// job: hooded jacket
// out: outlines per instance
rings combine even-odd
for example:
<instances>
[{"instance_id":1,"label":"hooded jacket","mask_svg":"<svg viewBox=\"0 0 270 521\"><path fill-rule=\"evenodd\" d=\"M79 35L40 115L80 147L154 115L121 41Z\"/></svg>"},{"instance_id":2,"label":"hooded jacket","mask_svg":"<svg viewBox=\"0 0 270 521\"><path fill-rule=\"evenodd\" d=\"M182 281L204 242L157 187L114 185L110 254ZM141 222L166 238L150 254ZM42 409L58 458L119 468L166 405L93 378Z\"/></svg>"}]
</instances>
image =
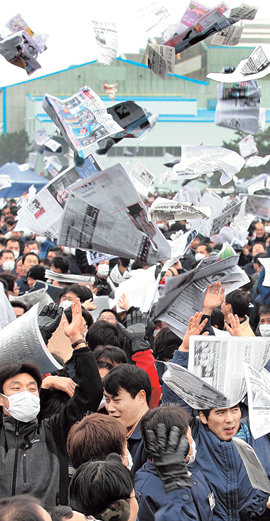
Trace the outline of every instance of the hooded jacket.
<instances>
[{"instance_id":1,"label":"hooded jacket","mask_svg":"<svg viewBox=\"0 0 270 521\"><path fill-rule=\"evenodd\" d=\"M73 396L57 414L40 422L36 419L30 422L21 422L8 415L2 414L0 426L0 498L20 494L31 494L42 499L46 507L67 503L68 479L68 459L66 451L66 440L70 427L79 420L89 411L96 411L103 395L102 385L94 356L86 347L73 351L73 356L78 384Z\"/></svg>"}]
</instances>

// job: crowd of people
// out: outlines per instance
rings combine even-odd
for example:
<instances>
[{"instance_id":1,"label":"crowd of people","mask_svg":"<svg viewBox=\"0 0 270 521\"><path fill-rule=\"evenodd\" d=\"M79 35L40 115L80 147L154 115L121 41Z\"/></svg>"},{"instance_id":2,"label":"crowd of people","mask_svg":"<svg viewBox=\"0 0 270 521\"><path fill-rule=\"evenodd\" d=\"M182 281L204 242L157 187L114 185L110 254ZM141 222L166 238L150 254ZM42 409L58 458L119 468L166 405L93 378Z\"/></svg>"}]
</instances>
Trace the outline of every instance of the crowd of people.
<instances>
[{"instance_id":1,"label":"crowd of people","mask_svg":"<svg viewBox=\"0 0 270 521\"><path fill-rule=\"evenodd\" d=\"M270 519L270 497L266 492L253 488L242 460L232 440L235 436L243 439L252 447L270 478L270 432L256 439L252 436L246 397L231 407L194 410L177 395L162 379L168 360L187 369L190 337L196 335L228 335L250 337L270 337L270 287L264 284L265 270L259 259L270 256L270 223L257 218L248 226L246 244L237 246L238 264L249 277L249 283L227 294L219 281L207 287L201 311L190 317L185 335L181 339L162 320L156 320L129 301L125 293L115 302L115 291L137 271L149 268L145 264L125 258L111 258L92 264L86 252L60 246L46 237L15 231L18 201L9 199L1 210L0 225L0 289L2 288L0 324L3 330L28 313L33 303L28 296L43 287L52 301L38 311L38 321L41 334L46 346L60 323L72 356L68 358L59 344L55 357L63 368L43 375L35 359L20 360L14 347L10 345L10 361L0 364L0 517L1 521L58 521L92 519L108 521L265 521ZM219 252L223 245L214 238L197 235L184 255L165 271L161 262L156 265L156 279L160 274L160 289L169 277L175 277L194 268L204 259ZM189 228L186 220L173 223L158 223L167 239L179 231L185 232ZM98 296L108 297L108 306L97 311ZM11 306L13 315L6 323L4 309Z\"/></svg>"}]
</instances>

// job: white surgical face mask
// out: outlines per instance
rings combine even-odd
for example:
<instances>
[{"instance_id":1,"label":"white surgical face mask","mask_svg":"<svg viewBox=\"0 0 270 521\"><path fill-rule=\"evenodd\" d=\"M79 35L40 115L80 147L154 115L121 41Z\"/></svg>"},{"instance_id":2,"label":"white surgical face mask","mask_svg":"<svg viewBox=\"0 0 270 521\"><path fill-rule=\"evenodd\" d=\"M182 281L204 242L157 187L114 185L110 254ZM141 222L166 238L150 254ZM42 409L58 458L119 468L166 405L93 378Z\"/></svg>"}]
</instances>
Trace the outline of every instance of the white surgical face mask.
<instances>
[{"instance_id":1,"label":"white surgical face mask","mask_svg":"<svg viewBox=\"0 0 270 521\"><path fill-rule=\"evenodd\" d=\"M14 257L15 261L19 256L19 252L17 251L12 250Z\"/></svg>"},{"instance_id":2,"label":"white surgical face mask","mask_svg":"<svg viewBox=\"0 0 270 521\"><path fill-rule=\"evenodd\" d=\"M265 231L266 233L270 233L270 226L268 225L265 226Z\"/></svg>"},{"instance_id":3,"label":"white surgical face mask","mask_svg":"<svg viewBox=\"0 0 270 521\"><path fill-rule=\"evenodd\" d=\"M196 457L197 450L196 449L196 444L194 440L193 440L191 445L190 445L192 448L192 453L193 454L189 455L189 460L188 464L192 464L195 461Z\"/></svg>"},{"instance_id":4,"label":"white surgical face mask","mask_svg":"<svg viewBox=\"0 0 270 521\"><path fill-rule=\"evenodd\" d=\"M259 327L260 332L262 337L270 337L270 324L260 324Z\"/></svg>"},{"instance_id":5,"label":"white surgical face mask","mask_svg":"<svg viewBox=\"0 0 270 521\"><path fill-rule=\"evenodd\" d=\"M39 250L33 249L29 250L32 252L30 253L33 253L37 255L39 255Z\"/></svg>"},{"instance_id":6,"label":"white surgical face mask","mask_svg":"<svg viewBox=\"0 0 270 521\"><path fill-rule=\"evenodd\" d=\"M109 265L104 263L103 264L99 264L98 268L97 273L100 277L107 277L109 273Z\"/></svg>"},{"instance_id":7,"label":"white surgical face mask","mask_svg":"<svg viewBox=\"0 0 270 521\"><path fill-rule=\"evenodd\" d=\"M195 255L195 260L198 261L199 261L205 258L205 255L203 253L197 252Z\"/></svg>"},{"instance_id":8,"label":"white surgical face mask","mask_svg":"<svg viewBox=\"0 0 270 521\"><path fill-rule=\"evenodd\" d=\"M40 397L28 391L22 391L22 392L7 396L2 393L0 394L9 400L9 408L7 409L4 407L7 412L9 412L12 417L19 421L24 422L29 422L36 418L40 410Z\"/></svg>"},{"instance_id":9,"label":"white surgical face mask","mask_svg":"<svg viewBox=\"0 0 270 521\"><path fill-rule=\"evenodd\" d=\"M4 260L2 267L3 265L3 270L6 271L11 271L13 270L15 266L15 262L12 260L6 260L5 262Z\"/></svg>"}]
</instances>

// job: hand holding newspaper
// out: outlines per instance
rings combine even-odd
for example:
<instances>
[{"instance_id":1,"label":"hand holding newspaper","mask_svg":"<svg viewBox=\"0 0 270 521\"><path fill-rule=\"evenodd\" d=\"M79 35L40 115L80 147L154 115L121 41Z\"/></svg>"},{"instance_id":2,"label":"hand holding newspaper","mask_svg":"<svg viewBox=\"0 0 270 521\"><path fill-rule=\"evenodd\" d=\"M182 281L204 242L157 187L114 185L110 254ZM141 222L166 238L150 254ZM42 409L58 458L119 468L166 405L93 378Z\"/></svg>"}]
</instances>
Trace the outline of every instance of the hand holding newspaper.
<instances>
[{"instance_id":1,"label":"hand holding newspaper","mask_svg":"<svg viewBox=\"0 0 270 521\"><path fill-rule=\"evenodd\" d=\"M189 355L188 370L176 364L167 362L168 371L163 376L163 381L187 403L195 409L209 409L215 407L232 407L241 401L247 392L244 369L244 362L246 362L259 370L263 368L270 356L270 340L262 337L235 337L191 336L189 344Z\"/></svg>"}]
</instances>

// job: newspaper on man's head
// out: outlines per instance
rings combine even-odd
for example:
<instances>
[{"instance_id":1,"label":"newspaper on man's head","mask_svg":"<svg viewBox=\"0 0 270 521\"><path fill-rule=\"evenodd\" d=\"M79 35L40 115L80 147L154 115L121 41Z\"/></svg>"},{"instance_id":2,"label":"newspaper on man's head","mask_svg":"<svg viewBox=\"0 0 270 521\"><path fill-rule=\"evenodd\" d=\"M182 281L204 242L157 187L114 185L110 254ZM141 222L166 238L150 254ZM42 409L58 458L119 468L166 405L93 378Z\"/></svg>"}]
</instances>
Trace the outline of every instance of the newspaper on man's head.
<instances>
[{"instance_id":1,"label":"newspaper on man's head","mask_svg":"<svg viewBox=\"0 0 270 521\"><path fill-rule=\"evenodd\" d=\"M121 126L116 123L107 111L103 102L99 96L88 86L84 86L74 95L64 100L58 98L45 93L42 105L42 107L59 129L65 139L72 149L78 152L80 157L85 158L90 154L93 145L98 141L123 130Z\"/></svg>"},{"instance_id":2,"label":"newspaper on man's head","mask_svg":"<svg viewBox=\"0 0 270 521\"><path fill-rule=\"evenodd\" d=\"M222 147L208 146L184 145L181 148L181 161L173 166L173 172L178 178L185 179L192 179L200 176L218 171L221 173L220 182L223 185L229 182L235 174L239 172L245 163L244 159L234 151Z\"/></svg>"},{"instance_id":3,"label":"newspaper on man's head","mask_svg":"<svg viewBox=\"0 0 270 521\"><path fill-rule=\"evenodd\" d=\"M261 490L269 494L270 492L270 481L267 474L262 465L255 452L251 446L239 437L234 437L232 441L235 445L242 459L248 475L251 484L254 489Z\"/></svg>"},{"instance_id":4,"label":"newspaper on man's head","mask_svg":"<svg viewBox=\"0 0 270 521\"><path fill-rule=\"evenodd\" d=\"M255 439L270 433L270 372L265 368L259 371L249 364L244 364L244 368L248 395L248 403L250 426L251 433Z\"/></svg>"},{"instance_id":5,"label":"newspaper on man's head","mask_svg":"<svg viewBox=\"0 0 270 521\"><path fill-rule=\"evenodd\" d=\"M10 362L23 362L27 360L35 362L39 367L42 374L49 373L62 368L60 364L55 359L46 346L38 325L38 313L39 305L35 304L31 309L6 326L1 330L0 341L0 365Z\"/></svg>"},{"instance_id":6,"label":"newspaper on man's head","mask_svg":"<svg viewBox=\"0 0 270 521\"><path fill-rule=\"evenodd\" d=\"M118 34L116 25L114 22L106 21L102 21L92 20L92 26L95 36L97 45L98 53L98 62L107 65L111 65L117 55L118 45Z\"/></svg>"}]
</instances>

